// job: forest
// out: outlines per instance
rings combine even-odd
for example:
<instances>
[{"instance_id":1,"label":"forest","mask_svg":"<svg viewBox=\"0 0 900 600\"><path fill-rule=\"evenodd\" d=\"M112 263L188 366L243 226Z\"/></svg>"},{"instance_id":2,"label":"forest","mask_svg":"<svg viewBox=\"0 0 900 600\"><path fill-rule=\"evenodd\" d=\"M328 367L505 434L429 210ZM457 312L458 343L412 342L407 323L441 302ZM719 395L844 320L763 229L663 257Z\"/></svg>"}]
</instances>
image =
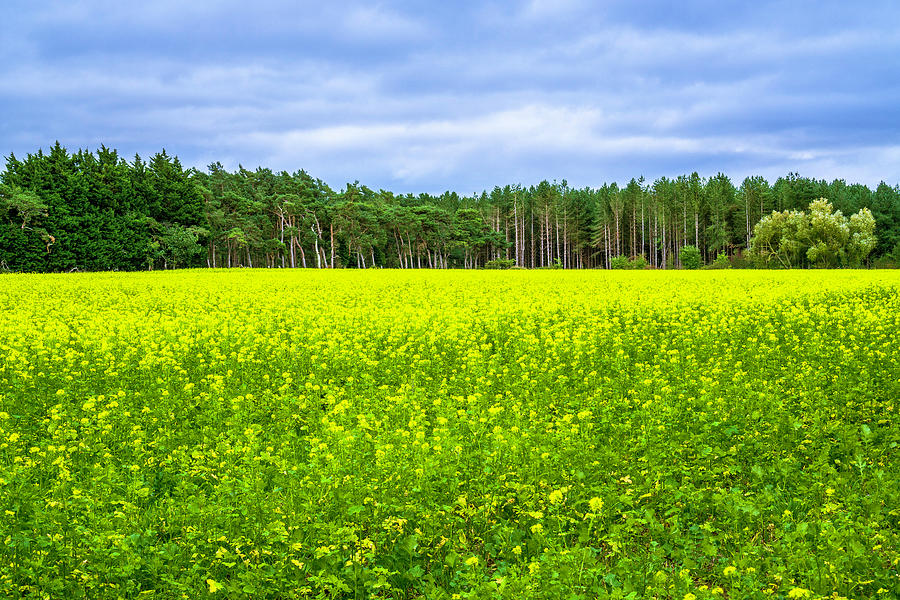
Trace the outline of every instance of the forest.
<instances>
[{"instance_id":1,"label":"forest","mask_svg":"<svg viewBox=\"0 0 900 600\"><path fill-rule=\"evenodd\" d=\"M476 268L513 265L526 268L613 268L626 264L658 268L681 268L686 247L699 254L700 265L724 264L733 267L896 266L900 259L900 186L881 183L873 190L863 184L811 179L792 173L770 183L761 176L748 177L737 185L725 173L706 178L696 173L648 181L641 177L597 187L573 188L565 181L507 185L467 197L456 193L401 195L352 182L337 190L304 171L276 172L266 168L228 170L216 162L203 171L184 167L178 158L162 151L145 160L136 155L130 162L108 147L70 152L57 142L46 154L42 149L21 159L11 153L0 176L0 271L45 272L253 267L284 268ZM875 222L873 248L859 265L844 261L786 260L774 251L770 262L749 251L757 224L775 211L803 211L821 197L844 216L866 210Z\"/></svg>"}]
</instances>

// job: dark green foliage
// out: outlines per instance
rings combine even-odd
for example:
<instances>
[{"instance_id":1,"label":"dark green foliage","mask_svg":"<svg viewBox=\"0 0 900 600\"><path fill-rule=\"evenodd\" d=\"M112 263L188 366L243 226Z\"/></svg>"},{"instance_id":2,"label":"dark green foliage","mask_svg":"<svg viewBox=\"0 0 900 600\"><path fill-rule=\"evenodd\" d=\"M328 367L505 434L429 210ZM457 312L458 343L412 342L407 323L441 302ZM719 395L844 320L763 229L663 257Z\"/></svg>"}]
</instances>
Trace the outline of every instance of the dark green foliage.
<instances>
[{"instance_id":1,"label":"dark green foliage","mask_svg":"<svg viewBox=\"0 0 900 600\"><path fill-rule=\"evenodd\" d=\"M723 255L731 259L747 250L755 226L773 211L801 210L821 196L847 216L869 208L874 219L877 243L869 261L890 255L900 242L900 187L882 183L873 191L863 185L808 179L792 173L771 185L762 177L747 177L738 187L723 173L705 179L697 173L647 182L641 176L621 187L614 182L597 188L571 189L566 181L501 187L465 198L453 192L400 196L355 182L338 191L303 171L277 173L267 169L227 171L220 162L211 164L205 172L183 168L178 158L161 151L145 161L136 155L130 163L103 145L96 153L80 150L72 154L57 143L46 153L40 150L21 160L11 154L0 177L0 268L15 271L123 270L195 267L292 267L481 268L493 261L510 261L522 268L686 268L680 248L696 246L699 266ZM803 266L862 265L854 256L833 258L826 247ZM783 262L755 261L763 266L780 267Z\"/></svg>"},{"instance_id":2,"label":"dark green foliage","mask_svg":"<svg viewBox=\"0 0 900 600\"><path fill-rule=\"evenodd\" d=\"M624 256L615 256L610 262L610 268L615 270L628 269L630 268L630 262L628 258Z\"/></svg>"},{"instance_id":3,"label":"dark green foliage","mask_svg":"<svg viewBox=\"0 0 900 600\"><path fill-rule=\"evenodd\" d=\"M613 269L636 270L642 270L648 266L647 262L641 255L630 259L624 256L619 256L613 258L610 262L610 268Z\"/></svg>"},{"instance_id":4,"label":"dark green foliage","mask_svg":"<svg viewBox=\"0 0 900 600\"><path fill-rule=\"evenodd\" d=\"M80 151L70 155L58 142L46 155L41 150L20 161L14 156L8 157L6 170L1 176L4 201L0 205L0 259L13 271L131 270L163 265L172 246L160 241L165 231L182 228L200 233L205 222L201 211L202 197L193 179L192 171L183 169L178 160L163 153L155 155L146 165L138 156L130 165L113 150L102 147L95 153ZM198 251L180 249L178 266L199 266Z\"/></svg>"},{"instance_id":5,"label":"dark green foliage","mask_svg":"<svg viewBox=\"0 0 900 600\"><path fill-rule=\"evenodd\" d=\"M728 255L724 253L719 253L715 260L704 268L709 269L715 270L724 269L728 269L732 268L731 260L729 259Z\"/></svg>"},{"instance_id":6,"label":"dark green foliage","mask_svg":"<svg viewBox=\"0 0 900 600\"><path fill-rule=\"evenodd\" d=\"M900 268L900 263L889 255L886 255L874 260L871 266L876 269L895 269Z\"/></svg>"},{"instance_id":7,"label":"dark green foliage","mask_svg":"<svg viewBox=\"0 0 900 600\"><path fill-rule=\"evenodd\" d=\"M876 233L878 241L873 254L878 256L890 253L900 244L900 189L896 186L892 188L882 181L871 196L869 204L860 207L869 207L875 219Z\"/></svg>"},{"instance_id":8,"label":"dark green foliage","mask_svg":"<svg viewBox=\"0 0 900 600\"><path fill-rule=\"evenodd\" d=\"M515 261L511 259L497 259L489 261L485 264L485 269L509 269L515 267Z\"/></svg>"},{"instance_id":9,"label":"dark green foliage","mask_svg":"<svg viewBox=\"0 0 900 600\"><path fill-rule=\"evenodd\" d=\"M694 270L699 269L702 263L699 249L695 246L689 245L682 247L680 256L682 267L689 270Z\"/></svg>"}]
</instances>

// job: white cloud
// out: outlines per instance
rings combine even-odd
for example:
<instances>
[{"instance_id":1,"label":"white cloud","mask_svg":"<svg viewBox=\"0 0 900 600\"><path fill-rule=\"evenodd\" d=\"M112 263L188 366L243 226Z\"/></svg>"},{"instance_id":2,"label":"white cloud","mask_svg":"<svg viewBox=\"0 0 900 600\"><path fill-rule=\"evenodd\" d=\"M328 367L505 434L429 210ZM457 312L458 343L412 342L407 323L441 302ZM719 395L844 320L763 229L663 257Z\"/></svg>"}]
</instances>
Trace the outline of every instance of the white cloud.
<instances>
[{"instance_id":1,"label":"white cloud","mask_svg":"<svg viewBox=\"0 0 900 600\"><path fill-rule=\"evenodd\" d=\"M627 27L609 27L569 40L564 40L552 48L552 53L580 60L606 60L622 69L639 67L676 65L681 68L695 68L701 77L710 66L744 64L767 70L774 64L783 69L791 59L814 59L819 62L829 56L869 48L888 48L900 45L900 34L881 34L868 31L848 30L801 37L794 37L777 30L750 29L717 33L667 29L650 30Z\"/></svg>"},{"instance_id":2,"label":"white cloud","mask_svg":"<svg viewBox=\"0 0 900 600\"><path fill-rule=\"evenodd\" d=\"M879 145L879 138L896 138L897 91L889 70L900 36L886 25L862 30L852 24L798 29L788 23L765 29L768 19L707 29L661 19L649 25L643 16L604 20L618 11L583 0L526 0L466 4L439 11L385 0L368 4L355 0L318 4L260 0L250 9L235 0L163 0L133 6L110 0L50 1L49 8L15 15L20 24L6 27L0 45L35 55L0 65L0 95L4 103L6 152L35 150L19 140L116 140L123 154L160 143L200 168L212 160L292 170L302 168L333 183L357 178L378 187L406 181L415 188L461 187L559 175L596 183L616 168L649 175L655 168L701 170L703 164L776 176L795 170L818 176L856 178L869 183L898 177L898 147ZM848 123L861 125L847 142ZM77 33L68 43L59 32Z\"/></svg>"},{"instance_id":3,"label":"white cloud","mask_svg":"<svg viewBox=\"0 0 900 600\"><path fill-rule=\"evenodd\" d=\"M365 156L389 170L396 179L424 182L430 176L458 172L486 159L514 163L520 159L551 154L576 157L579 163L630 155L636 156L674 153L753 153L771 150L771 141L766 139L750 141L711 136L695 137L655 135L651 133L636 135L608 133L607 127L616 124L595 108L540 105L536 104L467 117L414 122L396 121L351 125L337 125L287 131L256 132L239 137L238 144L270 155L272 162L300 164L325 156Z\"/></svg>"},{"instance_id":4,"label":"white cloud","mask_svg":"<svg viewBox=\"0 0 900 600\"><path fill-rule=\"evenodd\" d=\"M364 39L398 38L405 39L421 39L427 35L429 28L424 22L389 9L381 5L368 5L354 7L344 14L337 15L337 21L344 33Z\"/></svg>"},{"instance_id":5,"label":"white cloud","mask_svg":"<svg viewBox=\"0 0 900 600\"><path fill-rule=\"evenodd\" d=\"M777 162L763 172L772 180L791 171L800 173L805 176L829 180L843 178L849 183L863 182L873 187L883 180L895 185L900 179L900 145L853 146L838 148L810 148L805 151L790 154L783 160Z\"/></svg>"},{"instance_id":6,"label":"white cloud","mask_svg":"<svg viewBox=\"0 0 900 600\"><path fill-rule=\"evenodd\" d=\"M171 0L154 0L150 2L130 2L124 3L117 0L52 0L48 3L37 5L35 13L38 21L43 24L50 23L94 23L102 25L114 24L161 25L172 25L188 19L201 18L212 18L216 15L226 15L233 12L246 10L246 4L237 0L218 0L214 2Z\"/></svg>"},{"instance_id":7,"label":"white cloud","mask_svg":"<svg viewBox=\"0 0 900 600\"><path fill-rule=\"evenodd\" d=\"M267 64L260 62L233 63L228 65L207 63L188 65L167 59L146 60L136 67L127 61L95 65L80 64L75 66L37 64L26 67L14 67L0 78L0 93L27 98L53 97L73 99L94 98L135 98L145 101L135 106L152 110L158 108L158 103L167 101L189 106L229 103L240 106L314 99L325 101L341 98L362 98L373 94L378 81L374 74L337 69L328 63L309 61L286 64Z\"/></svg>"},{"instance_id":8,"label":"white cloud","mask_svg":"<svg viewBox=\"0 0 900 600\"><path fill-rule=\"evenodd\" d=\"M522 9L521 14L525 19L534 20L561 17L567 16L586 7L586 0L528 0Z\"/></svg>"}]
</instances>

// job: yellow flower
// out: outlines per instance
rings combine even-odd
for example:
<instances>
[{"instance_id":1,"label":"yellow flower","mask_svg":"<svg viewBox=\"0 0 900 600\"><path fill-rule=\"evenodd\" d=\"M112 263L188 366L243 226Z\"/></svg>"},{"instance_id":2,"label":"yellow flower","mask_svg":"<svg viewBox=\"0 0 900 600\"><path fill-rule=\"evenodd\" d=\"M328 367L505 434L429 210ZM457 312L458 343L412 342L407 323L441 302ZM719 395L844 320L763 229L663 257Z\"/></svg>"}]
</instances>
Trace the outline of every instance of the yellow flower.
<instances>
[{"instance_id":1,"label":"yellow flower","mask_svg":"<svg viewBox=\"0 0 900 600\"><path fill-rule=\"evenodd\" d=\"M603 500L598 497L592 497L589 502L589 507L592 513L598 513L602 510L603 506Z\"/></svg>"},{"instance_id":2,"label":"yellow flower","mask_svg":"<svg viewBox=\"0 0 900 600\"><path fill-rule=\"evenodd\" d=\"M470 557L465 560L465 564L470 567L478 566L479 560L477 556L473 556L471 557Z\"/></svg>"},{"instance_id":3,"label":"yellow flower","mask_svg":"<svg viewBox=\"0 0 900 600\"><path fill-rule=\"evenodd\" d=\"M728 577L736 573L737 569L733 566L727 566L723 571L723 575L727 577Z\"/></svg>"}]
</instances>

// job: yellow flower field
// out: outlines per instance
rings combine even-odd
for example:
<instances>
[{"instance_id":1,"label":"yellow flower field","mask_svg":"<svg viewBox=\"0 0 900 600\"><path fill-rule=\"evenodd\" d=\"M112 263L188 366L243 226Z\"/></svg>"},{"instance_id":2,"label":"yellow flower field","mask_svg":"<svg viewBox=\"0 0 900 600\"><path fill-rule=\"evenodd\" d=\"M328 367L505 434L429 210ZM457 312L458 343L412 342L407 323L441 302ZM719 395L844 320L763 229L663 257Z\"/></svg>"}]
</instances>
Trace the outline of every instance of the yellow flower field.
<instances>
[{"instance_id":1,"label":"yellow flower field","mask_svg":"<svg viewBox=\"0 0 900 600\"><path fill-rule=\"evenodd\" d=\"M770 272L316 271L250 270L0 276L0 596L46 598L675 598L900 597L900 474L898 470L900 375L900 275L887 271Z\"/></svg>"}]
</instances>

